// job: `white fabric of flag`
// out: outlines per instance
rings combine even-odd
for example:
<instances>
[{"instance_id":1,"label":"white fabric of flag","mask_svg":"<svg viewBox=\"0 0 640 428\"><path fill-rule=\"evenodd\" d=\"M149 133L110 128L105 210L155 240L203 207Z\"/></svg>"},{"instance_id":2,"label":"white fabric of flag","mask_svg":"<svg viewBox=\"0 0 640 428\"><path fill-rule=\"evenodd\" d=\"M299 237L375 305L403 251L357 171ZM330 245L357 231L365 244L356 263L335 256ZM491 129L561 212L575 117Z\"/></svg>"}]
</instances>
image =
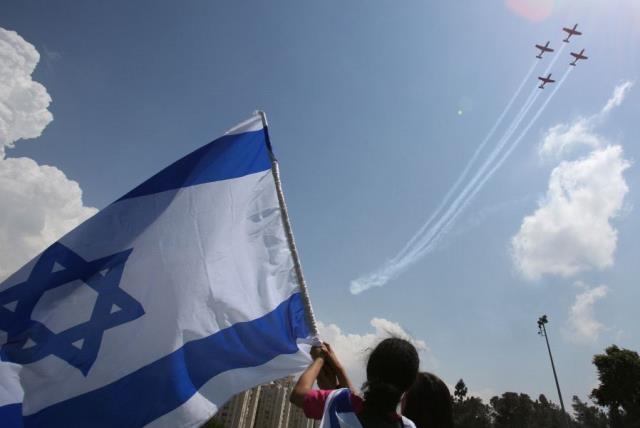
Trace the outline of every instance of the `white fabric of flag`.
<instances>
[{"instance_id":1,"label":"white fabric of flag","mask_svg":"<svg viewBox=\"0 0 640 428\"><path fill-rule=\"evenodd\" d=\"M110 205L59 240L0 285L0 419L3 427L196 427L214 414L232 395L253 386L303 370L308 365L311 330L285 232L274 179L268 131L257 114L218 139L180 159Z\"/></svg>"}]
</instances>

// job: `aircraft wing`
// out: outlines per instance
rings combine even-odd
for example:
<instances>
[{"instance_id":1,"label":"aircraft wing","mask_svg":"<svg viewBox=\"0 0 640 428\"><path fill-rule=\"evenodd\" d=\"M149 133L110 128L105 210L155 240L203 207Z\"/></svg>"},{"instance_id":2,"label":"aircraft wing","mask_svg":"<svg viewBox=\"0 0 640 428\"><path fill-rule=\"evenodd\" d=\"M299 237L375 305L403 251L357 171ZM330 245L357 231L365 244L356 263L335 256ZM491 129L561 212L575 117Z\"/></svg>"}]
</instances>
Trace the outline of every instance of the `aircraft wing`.
<instances>
[{"instance_id":1,"label":"aircraft wing","mask_svg":"<svg viewBox=\"0 0 640 428\"><path fill-rule=\"evenodd\" d=\"M574 29L564 27L563 30L564 31L571 35L582 35L582 33Z\"/></svg>"}]
</instances>

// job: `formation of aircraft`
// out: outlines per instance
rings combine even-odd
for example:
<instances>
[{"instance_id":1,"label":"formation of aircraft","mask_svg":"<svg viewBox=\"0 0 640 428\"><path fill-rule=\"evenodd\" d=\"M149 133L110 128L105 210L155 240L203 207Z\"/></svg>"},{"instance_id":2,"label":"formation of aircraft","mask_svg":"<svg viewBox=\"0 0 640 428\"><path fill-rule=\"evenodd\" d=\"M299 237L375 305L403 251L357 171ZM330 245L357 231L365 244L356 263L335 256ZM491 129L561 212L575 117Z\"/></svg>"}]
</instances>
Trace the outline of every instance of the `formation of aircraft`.
<instances>
[{"instance_id":1,"label":"formation of aircraft","mask_svg":"<svg viewBox=\"0 0 640 428\"><path fill-rule=\"evenodd\" d=\"M540 89L544 89L545 84L552 83L556 82L554 81L556 80L551 79L552 74L550 72L547 77L538 77L538 79L542 81L542 82L539 87Z\"/></svg>"},{"instance_id":2,"label":"formation of aircraft","mask_svg":"<svg viewBox=\"0 0 640 428\"><path fill-rule=\"evenodd\" d=\"M568 43L569 43L571 36L578 36L583 34L579 31L577 31L578 24L574 24L573 28L569 28L565 27L562 30L567 33L567 37L562 41ZM573 61L569 63L572 66L576 66L578 60L584 60L589 59L585 54L584 56L585 49L583 49L579 52L570 52L571 56L575 58ZM555 50L549 46L550 42L548 40L545 45L536 44L535 47L540 50L540 51L536 58L541 59L543 54L546 52L552 52ZM546 84L554 83L556 81L551 78L552 74L550 72L547 77L540 76L538 78L542 83L537 87L543 90Z\"/></svg>"},{"instance_id":3,"label":"formation of aircraft","mask_svg":"<svg viewBox=\"0 0 640 428\"><path fill-rule=\"evenodd\" d=\"M569 64L575 67L578 60L584 60L588 59L588 57L584 55L584 53L585 49L582 49L579 53L571 52L571 55L575 58L573 62L572 62Z\"/></svg>"},{"instance_id":4,"label":"formation of aircraft","mask_svg":"<svg viewBox=\"0 0 640 428\"><path fill-rule=\"evenodd\" d=\"M537 44L534 46L541 51L540 52L539 55L535 56L540 59L541 59L543 54L546 52L552 52L555 50L549 47L550 41L547 41L545 45L541 45Z\"/></svg>"},{"instance_id":5,"label":"formation of aircraft","mask_svg":"<svg viewBox=\"0 0 640 428\"><path fill-rule=\"evenodd\" d=\"M571 36L576 35L582 35L582 33L578 31L577 30L578 24L575 24L573 28L563 28L563 32L564 31L569 34L565 37L567 38L563 40L564 42L569 43L569 40Z\"/></svg>"}]
</instances>

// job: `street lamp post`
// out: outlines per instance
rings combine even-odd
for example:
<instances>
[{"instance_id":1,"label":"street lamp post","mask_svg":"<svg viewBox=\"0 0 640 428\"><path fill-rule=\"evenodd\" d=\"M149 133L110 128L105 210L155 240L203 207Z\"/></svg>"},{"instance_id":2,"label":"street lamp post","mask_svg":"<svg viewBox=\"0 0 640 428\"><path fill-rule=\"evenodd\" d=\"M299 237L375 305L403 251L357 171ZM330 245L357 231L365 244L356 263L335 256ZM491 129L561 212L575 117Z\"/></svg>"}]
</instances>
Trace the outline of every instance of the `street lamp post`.
<instances>
[{"instance_id":1,"label":"street lamp post","mask_svg":"<svg viewBox=\"0 0 640 428\"><path fill-rule=\"evenodd\" d=\"M567 427L569 427L569 420L568 415L566 412L556 371L554 362L551 351L549 342L548 337L545 326L548 322L547 315L544 315L539 318L537 322L539 330L538 334L539 334L545 338L548 351L550 359L557 390L562 411L565 416L565 422Z\"/></svg>"}]
</instances>

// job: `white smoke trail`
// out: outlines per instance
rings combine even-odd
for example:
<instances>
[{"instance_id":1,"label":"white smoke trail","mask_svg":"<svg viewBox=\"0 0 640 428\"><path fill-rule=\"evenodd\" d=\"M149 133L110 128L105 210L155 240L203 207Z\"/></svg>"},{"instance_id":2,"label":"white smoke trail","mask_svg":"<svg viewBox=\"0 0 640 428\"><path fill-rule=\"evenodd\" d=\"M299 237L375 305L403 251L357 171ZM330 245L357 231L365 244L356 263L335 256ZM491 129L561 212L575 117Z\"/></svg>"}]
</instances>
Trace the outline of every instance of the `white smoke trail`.
<instances>
[{"instance_id":1,"label":"white smoke trail","mask_svg":"<svg viewBox=\"0 0 640 428\"><path fill-rule=\"evenodd\" d=\"M423 250L437 235L440 230L447 222L448 218L456 212L473 186L495 158L508 139L513 133L539 95L539 89L534 89L510 126L479 170L452 203L447 210L432 227L430 227L420 235L414 236L414 243L411 249L403 249L403 254L399 254L389 260L380 268L369 274L352 281L350 285L350 293L358 294L370 288L383 286L389 281L395 278L420 258L424 254Z\"/></svg>"},{"instance_id":2,"label":"white smoke trail","mask_svg":"<svg viewBox=\"0 0 640 428\"><path fill-rule=\"evenodd\" d=\"M418 258L422 248L429 243L435 234L438 233L439 225L445 224L448 217L456 212L460 204L464 201L466 196L477 182L481 179L483 174L494 161L517 129L522 121L541 93L536 85L516 116L515 116L510 125L486 160L460 194L454 201L451 206L430 233L425 234L420 240L421 244L416 245L410 256ZM548 66L543 74L547 75L554 65L565 47L564 43L556 55ZM396 256L393 260L397 260Z\"/></svg>"},{"instance_id":3,"label":"white smoke trail","mask_svg":"<svg viewBox=\"0 0 640 428\"><path fill-rule=\"evenodd\" d=\"M465 190L477 180L479 175L488 167L488 163L496 157L497 153L504 145L507 140L515 131L536 99L540 91L534 88L531 92L522 106L503 135L498 142L496 148L489 154L489 158L483 164L479 172L476 172L475 176L471 179L471 184L467 184L460 195L453 202L452 206L457 206L461 198L465 194ZM391 259L390 264L397 264L403 259L416 253L426 240L430 239L430 235L435 232L452 210L451 206L434 227L425 232L428 226L432 221L433 215L413 237L403 250ZM434 214L438 214L441 209L445 204L444 201ZM449 193L454 193L450 190L444 200L450 199ZM457 188L460 183L456 182L452 189ZM459 178L465 176L468 171L464 171ZM474 160L472 157L472 161L467 164L469 168ZM410 254L405 254L410 250Z\"/></svg>"},{"instance_id":4,"label":"white smoke trail","mask_svg":"<svg viewBox=\"0 0 640 428\"><path fill-rule=\"evenodd\" d=\"M535 87L494 149L470 182L465 187L448 209L432 227L431 224L450 200L452 196L466 176L482 150L497 128L519 94L522 88L537 64L534 64L501 115L467 164L456 182L447 193L444 199L436 210L427 221L396 256L386 262L382 267L371 273L352 281L350 288L351 294L357 294L370 288L383 285L400 274L416 261L432 250L439 241L441 236L449 230L458 216L466 207L474 196L493 174L515 147L511 146L494 167L484 174L495 160L518 127L541 93ZM543 74L547 75L564 49L565 45L563 44ZM545 107L569 74L567 72L543 106ZM532 122L526 127L525 132L532 126ZM535 119L542 113L539 109ZM515 141L519 142L523 134Z\"/></svg>"},{"instance_id":5,"label":"white smoke trail","mask_svg":"<svg viewBox=\"0 0 640 428\"><path fill-rule=\"evenodd\" d=\"M514 93L499 117L481 143L477 148L452 187L447 192L445 196L437 208L428 219L403 248L396 255L393 259L396 260L403 258L408 250L412 248L415 243L449 202L454 193L456 192L474 164L481 152L493 136L495 132L502 122L516 100L535 69L540 62L536 59Z\"/></svg>"},{"instance_id":6,"label":"white smoke trail","mask_svg":"<svg viewBox=\"0 0 640 428\"><path fill-rule=\"evenodd\" d=\"M423 247L428 244L431 240L439 231L442 225L446 223L447 219L457 211L466 198L467 194L471 191L475 184L480 180L484 173L494 161L518 127L540 94L540 92L536 87L531 93L516 116L495 147L485 160L473 177L465 186L443 215L439 220L434 227L431 228L414 248L410 255L415 258L420 252Z\"/></svg>"},{"instance_id":7,"label":"white smoke trail","mask_svg":"<svg viewBox=\"0 0 640 428\"><path fill-rule=\"evenodd\" d=\"M573 69L572 67L568 68L551 93L534 115L527 125L494 165L475 187L471 194L464 201L462 205L453 215L445 225L440 232L417 256L418 259L423 256L435 247L443 236L447 234L455 222L456 218L461 214L485 184L502 165L519 144L524 137L540 116L544 111L549 103L560 88Z\"/></svg>"}]
</instances>

